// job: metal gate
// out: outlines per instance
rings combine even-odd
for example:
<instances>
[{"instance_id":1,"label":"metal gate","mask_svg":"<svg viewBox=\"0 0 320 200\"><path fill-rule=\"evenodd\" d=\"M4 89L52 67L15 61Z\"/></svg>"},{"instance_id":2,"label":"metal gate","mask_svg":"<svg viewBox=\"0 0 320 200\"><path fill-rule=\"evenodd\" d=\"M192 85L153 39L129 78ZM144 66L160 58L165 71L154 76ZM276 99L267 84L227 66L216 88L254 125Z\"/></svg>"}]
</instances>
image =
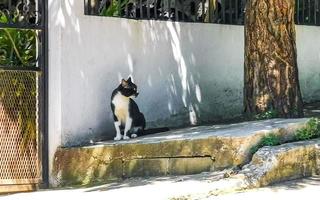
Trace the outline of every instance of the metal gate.
<instances>
[{"instance_id":1,"label":"metal gate","mask_svg":"<svg viewBox=\"0 0 320 200\"><path fill-rule=\"evenodd\" d=\"M39 186L47 184L47 138L46 134L47 130L46 120L47 106L46 98L47 90L47 20L46 16L47 12L47 1L41 0L0 0L0 193L7 192L33 190L37 189Z\"/></svg>"}]
</instances>

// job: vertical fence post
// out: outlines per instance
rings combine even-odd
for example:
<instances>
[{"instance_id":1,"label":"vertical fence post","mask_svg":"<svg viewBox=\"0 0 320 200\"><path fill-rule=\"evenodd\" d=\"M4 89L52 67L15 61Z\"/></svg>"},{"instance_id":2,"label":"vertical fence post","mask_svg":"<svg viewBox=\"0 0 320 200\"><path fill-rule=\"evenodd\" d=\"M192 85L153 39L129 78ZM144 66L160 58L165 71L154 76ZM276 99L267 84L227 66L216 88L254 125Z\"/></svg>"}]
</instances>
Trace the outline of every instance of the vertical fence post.
<instances>
[{"instance_id":1,"label":"vertical fence post","mask_svg":"<svg viewBox=\"0 0 320 200\"><path fill-rule=\"evenodd\" d=\"M225 0L221 0L221 4L222 18L222 23L225 23L226 21L226 15L225 11L226 7L225 4Z\"/></svg>"},{"instance_id":2,"label":"vertical fence post","mask_svg":"<svg viewBox=\"0 0 320 200\"><path fill-rule=\"evenodd\" d=\"M185 12L184 14L185 6L185 2L183 1L182 0L181 9L182 21L185 21Z\"/></svg>"},{"instance_id":3,"label":"vertical fence post","mask_svg":"<svg viewBox=\"0 0 320 200\"><path fill-rule=\"evenodd\" d=\"M233 16L234 8L232 2L235 0L229 0L229 4L228 2L229 6L228 4L229 19L229 23L232 24L233 24Z\"/></svg>"},{"instance_id":4,"label":"vertical fence post","mask_svg":"<svg viewBox=\"0 0 320 200\"><path fill-rule=\"evenodd\" d=\"M237 25L239 22L239 4L238 6L239 1L237 0L235 0L235 21Z\"/></svg>"},{"instance_id":5,"label":"vertical fence post","mask_svg":"<svg viewBox=\"0 0 320 200\"><path fill-rule=\"evenodd\" d=\"M296 12L295 10L296 16L296 23L299 24L300 24L300 0L296 0Z\"/></svg>"},{"instance_id":6,"label":"vertical fence post","mask_svg":"<svg viewBox=\"0 0 320 200\"><path fill-rule=\"evenodd\" d=\"M128 11L128 3L126 3L125 6L125 16L126 18L130 18Z\"/></svg>"},{"instance_id":7,"label":"vertical fence post","mask_svg":"<svg viewBox=\"0 0 320 200\"><path fill-rule=\"evenodd\" d=\"M305 0L302 0L302 14L303 20L302 18L302 23L305 23L306 22L305 17Z\"/></svg>"},{"instance_id":8,"label":"vertical fence post","mask_svg":"<svg viewBox=\"0 0 320 200\"><path fill-rule=\"evenodd\" d=\"M154 0L154 18L157 19L158 17L157 11L158 7L157 6L159 0ZM161 3L161 2L160 1L160 3Z\"/></svg>"},{"instance_id":9,"label":"vertical fence post","mask_svg":"<svg viewBox=\"0 0 320 200\"><path fill-rule=\"evenodd\" d=\"M138 19L143 19L143 1L141 0L139 1L140 13L140 18Z\"/></svg>"},{"instance_id":10,"label":"vertical fence post","mask_svg":"<svg viewBox=\"0 0 320 200\"><path fill-rule=\"evenodd\" d=\"M89 8L88 4L88 0L86 0L84 1L85 15L88 15L89 13L88 6Z\"/></svg>"},{"instance_id":11,"label":"vertical fence post","mask_svg":"<svg viewBox=\"0 0 320 200\"><path fill-rule=\"evenodd\" d=\"M310 24L312 20L311 19L311 0L308 0L308 23Z\"/></svg>"},{"instance_id":12,"label":"vertical fence post","mask_svg":"<svg viewBox=\"0 0 320 200\"><path fill-rule=\"evenodd\" d=\"M202 22L205 22L205 4L206 0L202 0L201 3L202 1Z\"/></svg>"},{"instance_id":13,"label":"vertical fence post","mask_svg":"<svg viewBox=\"0 0 320 200\"><path fill-rule=\"evenodd\" d=\"M175 14L175 21L179 21L179 17L178 14L179 16L178 9L178 0L174 0L174 4Z\"/></svg>"},{"instance_id":14,"label":"vertical fence post","mask_svg":"<svg viewBox=\"0 0 320 200\"><path fill-rule=\"evenodd\" d=\"M314 0L314 11L313 9L314 13L313 12L314 19L314 23L316 26L317 22L317 12L318 4L318 0Z\"/></svg>"},{"instance_id":15,"label":"vertical fence post","mask_svg":"<svg viewBox=\"0 0 320 200\"><path fill-rule=\"evenodd\" d=\"M146 0L147 12L147 19L150 19L150 4L149 0Z\"/></svg>"},{"instance_id":16,"label":"vertical fence post","mask_svg":"<svg viewBox=\"0 0 320 200\"><path fill-rule=\"evenodd\" d=\"M168 11L168 20L172 20L171 15L171 0L167 0L168 2L168 7L167 5L168 9L167 7Z\"/></svg>"}]
</instances>

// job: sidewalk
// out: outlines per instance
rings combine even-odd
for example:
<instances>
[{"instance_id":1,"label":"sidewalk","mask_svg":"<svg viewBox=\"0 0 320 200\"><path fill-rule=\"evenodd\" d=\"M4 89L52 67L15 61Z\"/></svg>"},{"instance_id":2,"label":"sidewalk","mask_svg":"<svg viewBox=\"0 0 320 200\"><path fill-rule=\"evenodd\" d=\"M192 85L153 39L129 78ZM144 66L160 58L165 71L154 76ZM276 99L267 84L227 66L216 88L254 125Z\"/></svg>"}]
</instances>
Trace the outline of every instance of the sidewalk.
<instances>
[{"instance_id":1,"label":"sidewalk","mask_svg":"<svg viewBox=\"0 0 320 200\"><path fill-rule=\"evenodd\" d=\"M263 188L245 191L240 193L235 193L226 195L209 197L205 200L262 200L266 199L271 200L283 200L288 199L293 200L313 198L318 199L320 195L320 176L313 177L291 181L281 183L276 185Z\"/></svg>"},{"instance_id":2,"label":"sidewalk","mask_svg":"<svg viewBox=\"0 0 320 200\"><path fill-rule=\"evenodd\" d=\"M0 196L0 200L44 200L51 199L60 200L65 199L84 200L88 199L93 200L103 199L114 200L124 200L128 199L137 200L135 199L144 200L157 200L170 199L174 197L182 196L191 192L197 194L207 194L212 188L212 182L222 179L228 171L221 171L223 172L203 173L195 175L181 176L172 176L148 178L134 178L128 179L122 182L117 182L94 187L77 189L51 190L46 190L29 193L23 193L4 196Z\"/></svg>"},{"instance_id":3,"label":"sidewalk","mask_svg":"<svg viewBox=\"0 0 320 200\"><path fill-rule=\"evenodd\" d=\"M181 200L194 199L217 200L228 200L232 199L239 200L245 200L270 199L274 200L281 199L301 199L309 197L315 197L320 195L320 176L313 177L291 181L264 188L246 191L245 192L229 194L217 196L208 196L208 190L212 189L211 186L213 182L223 177L226 174L221 172L216 174L209 173L205 173L198 175L174 177L168 177L144 179L130 179L120 183L113 183L95 187L78 189L50 190L46 190L29 193L24 193L0 196L0 200L46 200L51 199L60 200L64 199L85 200L97 200L101 199L116 200L136 199L143 200L156 200L164 199ZM195 194L197 193L201 195L184 196L190 193ZM177 197L186 196L183 198L179 198Z\"/></svg>"}]
</instances>

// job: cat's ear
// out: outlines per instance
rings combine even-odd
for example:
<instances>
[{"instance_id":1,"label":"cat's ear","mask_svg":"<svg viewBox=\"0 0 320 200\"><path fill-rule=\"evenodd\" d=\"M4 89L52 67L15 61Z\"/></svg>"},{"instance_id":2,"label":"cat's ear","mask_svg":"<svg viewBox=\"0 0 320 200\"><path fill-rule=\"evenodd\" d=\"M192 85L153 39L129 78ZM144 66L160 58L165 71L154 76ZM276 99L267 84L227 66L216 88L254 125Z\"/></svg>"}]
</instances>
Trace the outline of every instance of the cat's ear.
<instances>
[{"instance_id":1,"label":"cat's ear","mask_svg":"<svg viewBox=\"0 0 320 200\"><path fill-rule=\"evenodd\" d=\"M121 84L123 87L126 87L128 84L126 80L124 79L122 79Z\"/></svg>"},{"instance_id":2,"label":"cat's ear","mask_svg":"<svg viewBox=\"0 0 320 200\"><path fill-rule=\"evenodd\" d=\"M129 77L127 81L127 82L131 83L129 82L132 82L131 77Z\"/></svg>"}]
</instances>

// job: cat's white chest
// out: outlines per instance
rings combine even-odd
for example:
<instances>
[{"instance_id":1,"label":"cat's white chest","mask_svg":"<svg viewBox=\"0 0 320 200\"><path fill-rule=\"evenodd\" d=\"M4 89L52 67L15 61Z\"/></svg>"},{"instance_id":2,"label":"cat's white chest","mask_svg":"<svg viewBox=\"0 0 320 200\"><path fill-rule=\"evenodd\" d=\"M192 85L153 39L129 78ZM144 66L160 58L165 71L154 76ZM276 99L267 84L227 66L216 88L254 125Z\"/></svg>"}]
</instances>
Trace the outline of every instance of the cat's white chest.
<instances>
[{"instance_id":1,"label":"cat's white chest","mask_svg":"<svg viewBox=\"0 0 320 200\"><path fill-rule=\"evenodd\" d=\"M127 118L129 115L129 104L130 98L124 96L119 93L115 95L112 101L115 107L115 114L119 121L123 124L125 123Z\"/></svg>"}]
</instances>

